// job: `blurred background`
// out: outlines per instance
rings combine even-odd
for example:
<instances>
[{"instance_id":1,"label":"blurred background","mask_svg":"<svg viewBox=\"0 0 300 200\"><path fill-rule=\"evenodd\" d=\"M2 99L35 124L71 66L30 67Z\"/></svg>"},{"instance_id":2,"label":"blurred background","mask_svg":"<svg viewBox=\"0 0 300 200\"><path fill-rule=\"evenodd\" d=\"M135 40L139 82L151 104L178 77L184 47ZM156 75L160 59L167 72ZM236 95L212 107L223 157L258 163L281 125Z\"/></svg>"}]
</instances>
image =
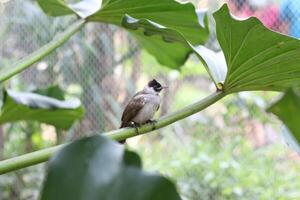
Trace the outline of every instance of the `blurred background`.
<instances>
[{"instance_id":1,"label":"blurred background","mask_svg":"<svg viewBox=\"0 0 300 200\"><path fill-rule=\"evenodd\" d=\"M155 132L128 140L128 147L137 151L141 156L147 170L161 173L175 181L184 200L247 199L300 199L300 157L286 145L283 138L287 131L275 117L265 112L268 105L278 97L279 93L263 92L244 92L224 99L202 112ZM127 32L114 26L91 23L73 37L63 46L41 61L6 83L6 87L20 91L29 91L53 85L57 85L66 91L66 98L80 98L85 106L86 112L85 118L76 124L68 131L60 131L51 126L44 124L19 122L5 125L0 128L0 160L20 155L60 143L118 128L123 108L133 94L144 86L150 79L155 78L169 87L163 94L163 102L157 117L173 112L210 94L215 90L201 63L193 55L179 71L160 66L153 57L143 50ZM33 0L0 0L0 67L6 67L50 41L56 34L66 29L76 18L70 17L51 18L45 15ZM242 0L216 1L194 0L193 3L200 9L209 8L209 12L216 10L226 1L233 14L240 17L256 16L268 27L276 31L296 37L300 37L300 1L290 0ZM0 176L0 200L37 199L44 176L45 164L34 166ZM206 46L215 50L219 49L213 32Z\"/></svg>"}]
</instances>

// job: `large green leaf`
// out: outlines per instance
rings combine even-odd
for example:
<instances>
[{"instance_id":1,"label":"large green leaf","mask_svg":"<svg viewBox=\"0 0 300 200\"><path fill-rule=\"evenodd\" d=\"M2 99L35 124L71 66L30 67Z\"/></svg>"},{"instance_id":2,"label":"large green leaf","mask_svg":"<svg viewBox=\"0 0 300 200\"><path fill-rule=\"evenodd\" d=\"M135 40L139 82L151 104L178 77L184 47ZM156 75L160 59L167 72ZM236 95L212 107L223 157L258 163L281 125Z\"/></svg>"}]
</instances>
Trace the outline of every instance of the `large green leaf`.
<instances>
[{"instance_id":1,"label":"large green leaf","mask_svg":"<svg viewBox=\"0 0 300 200\"><path fill-rule=\"evenodd\" d=\"M146 173L141 170L141 162L137 154L124 150L123 146L102 136L93 136L93 137L81 139L70 144L65 147L52 157L49 164L49 168L42 192L41 200L64 200L68 199L85 200L98 200L100 199L111 200L179 200L180 198L173 184L163 177Z\"/></svg>"},{"instance_id":2,"label":"large green leaf","mask_svg":"<svg viewBox=\"0 0 300 200\"><path fill-rule=\"evenodd\" d=\"M140 21L149 21L152 25L152 31L155 32L155 36L146 32L140 30L136 31L131 31L144 48L148 50L153 56L155 56L159 63L170 67L177 68L185 62L192 50L189 46L181 43L178 39L182 38L193 45L203 44L208 38L209 30L208 30L206 14L203 12L196 13L193 4L189 3L180 3L173 0L107 0L102 2L102 7L96 11L85 12L91 14L87 18L88 21L92 21L108 23L126 27L127 28L132 28L132 24L130 20L135 18L139 20L135 25L140 25ZM44 0L39 0L41 6L46 13L54 15L53 14L55 7L48 6L51 3ZM165 39L164 31L160 30L163 29L172 30L179 33L180 37L175 33L173 40L161 40L162 35ZM51 0L56 6L60 5L62 10L66 8L72 8L64 3L62 4L61 0ZM64 14L71 14L67 10ZM62 11L59 14L64 13Z\"/></svg>"},{"instance_id":3,"label":"large green leaf","mask_svg":"<svg viewBox=\"0 0 300 200\"><path fill-rule=\"evenodd\" d=\"M168 28L149 20L145 19L136 19L126 14L122 22L123 27L127 29L135 36L142 46L148 50L152 55L156 55L158 62L162 64L169 63L169 67L178 67L178 63L180 65L184 64L185 60L186 60L188 55L192 52L190 45L186 39L178 32L172 29ZM172 49L172 51L169 50Z\"/></svg>"},{"instance_id":4,"label":"large green leaf","mask_svg":"<svg viewBox=\"0 0 300 200\"><path fill-rule=\"evenodd\" d=\"M268 111L273 113L277 116L282 120L289 130L290 132L286 133L286 137L288 144L295 148L295 150L297 150L299 154L300 152L300 114L299 116L300 110L300 95L299 91L291 89L289 89L283 96L282 98L275 103L269 108L268 107Z\"/></svg>"},{"instance_id":5,"label":"large green leaf","mask_svg":"<svg viewBox=\"0 0 300 200\"><path fill-rule=\"evenodd\" d=\"M253 17L241 21L236 19L230 15L227 5L224 5L221 9L214 14L216 25L217 37L224 54L228 70L224 86L225 91L229 93L250 90L264 90L281 91L293 86L300 87L300 40L286 36L272 31L263 26L263 24L257 19Z\"/></svg>"},{"instance_id":6,"label":"large green leaf","mask_svg":"<svg viewBox=\"0 0 300 200\"><path fill-rule=\"evenodd\" d=\"M125 14L127 14L134 18L139 19L147 19L159 24L165 27L176 30L182 34L185 38L193 44L200 44L204 42L208 37L208 32L207 27L205 28L201 27L199 21L194 5L191 3L180 3L173 0L110 0L97 12L89 17L88 20L93 21L97 21L120 25Z\"/></svg>"},{"instance_id":7,"label":"large green leaf","mask_svg":"<svg viewBox=\"0 0 300 200\"><path fill-rule=\"evenodd\" d=\"M183 63L187 58L188 53L194 52L203 62L209 74L214 81L216 85L221 82L225 79L226 71L226 63L222 52L216 53L201 45L196 46L191 44L184 36L177 31L164 27L149 20L145 19L136 19L130 16L126 15L123 19L122 25L126 28L130 30L143 45L145 47L153 54L158 54L157 59L160 63L168 62L173 64L170 66L176 66L176 63ZM140 37L142 35L146 35L151 36L150 38ZM206 18L202 12L202 19ZM173 49L172 51L168 51L168 49ZM160 42L165 40L165 43ZM202 21L203 23L206 21ZM223 64L221 65L221 61Z\"/></svg>"},{"instance_id":8,"label":"large green leaf","mask_svg":"<svg viewBox=\"0 0 300 200\"><path fill-rule=\"evenodd\" d=\"M34 93L17 92L10 90L6 90L8 91L4 91L3 98L3 105L1 109L0 120L0 124L22 120L29 121L36 121L46 123L53 125L58 128L69 129L75 121L83 117L84 113L84 110L79 100L77 99L65 101ZM58 92L57 88L51 88L52 92L52 95L59 95L59 98L61 98L61 94L56 93ZM45 90L41 90L38 92L46 92ZM57 92L54 94L53 92Z\"/></svg>"}]
</instances>

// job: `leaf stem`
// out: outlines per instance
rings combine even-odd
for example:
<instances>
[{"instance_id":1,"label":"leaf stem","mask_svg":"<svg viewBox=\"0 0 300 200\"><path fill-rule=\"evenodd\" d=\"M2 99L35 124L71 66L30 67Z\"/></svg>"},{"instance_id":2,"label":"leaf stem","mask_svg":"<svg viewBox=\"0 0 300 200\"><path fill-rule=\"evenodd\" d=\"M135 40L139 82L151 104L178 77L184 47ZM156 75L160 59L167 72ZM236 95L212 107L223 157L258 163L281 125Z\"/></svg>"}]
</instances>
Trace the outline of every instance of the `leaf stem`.
<instances>
[{"instance_id":1,"label":"leaf stem","mask_svg":"<svg viewBox=\"0 0 300 200\"><path fill-rule=\"evenodd\" d=\"M82 28L86 21L82 19L78 20L68 28L68 29L61 33L56 35L51 42L48 43L36 51L25 57L17 62L12 66L6 67L1 69L0 72L0 83L8 79L22 71L26 69L41 59L49 54L68 40L68 39Z\"/></svg>"},{"instance_id":2,"label":"leaf stem","mask_svg":"<svg viewBox=\"0 0 300 200\"><path fill-rule=\"evenodd\" d=\"M122 140L142 134L144 134L152 131L166 126L178 121L194 114L204 109L213 104L222 98L226 95L224 92L218 91L205 98L178 111L168 115L161 118L154 124L147 124L140 127L138 131L134 128L125 128L103 133L103 135L115 140ZM41 163L46 161L56 152L61 148L68 144L62 144L56 146L30 153L6 160L0 161L0 175L9 172Z\"/></svg>"}]
</instances>

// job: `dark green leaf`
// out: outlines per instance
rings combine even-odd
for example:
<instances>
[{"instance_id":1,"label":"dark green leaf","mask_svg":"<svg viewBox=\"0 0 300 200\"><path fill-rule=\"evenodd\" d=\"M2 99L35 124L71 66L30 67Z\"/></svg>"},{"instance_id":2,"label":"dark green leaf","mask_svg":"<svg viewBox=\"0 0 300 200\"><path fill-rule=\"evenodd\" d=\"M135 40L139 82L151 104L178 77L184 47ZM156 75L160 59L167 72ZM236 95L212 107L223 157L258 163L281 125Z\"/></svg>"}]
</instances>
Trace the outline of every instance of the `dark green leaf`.
<instances>
[{"instance_id":1,"label":"dark green leaf","mask_svg":"<svg viewBox=\"0 0 300 200\"><path fill-rule=\"evenodd\" d=\"M140 161L139 156L132 152L124 151L124 147L115 142L109 140L102 136L94 136L89 138L85 138L74 142L68 145L58 152L50 161L48 173L42 192L41 200L63 200L67 199L86 200L97 200L101 199L110 200L178 200L180 199L173 184L169 181L161 176L153 175L143 172L140 168Z\"/></svg>"},{"instance_id":2,"label":"dark green leaf","mask_svg":"<svg viewBox=\"0 0 300 200\"><path fill-rule=\"evenodd\" d=\"M288 143L292 146L300 153L300 114L299 116L300 110L300 95L299 91L295 90L289 89L280 100L279 100L275 103L269 108L268 107L268 112L271 112L277 116L282 120L289 130L292 135L287 135L286 139Z\"/></svg>"},{"instance_id":3,"label":"dark green leaf","mask_svg":"<svg viewBox=\"0 0 300 200\"><path fill-rule=\"evenodd\" d=\"M224 5L221 9L214 14L216 25L217 37L225 56L228 70L224 86L227 93L251 90L263 90L282 91L294 86L299 88L300 84L300 40L286 36L272 31L263 26L263 24L257 19L253 17L246 20L241 21L234 18L230 15L227 5Z\"/></svg>"},{"instance_id":4,"label":"dark green leaf","mask_svg":"<svg viewBox=\"0 0 300 200\"><path fill-rule=\"evenodd\" d=\"M75 121L83 117L84 113L84 110L79 100L74 100L64 101L33 93L17 92L9 90L4 92L3 99L3 105L1 111L0 120L0 124L22 120L31 121L37 121L53 125L58 128L69 129Z\"/></svg>"}]
</instances>

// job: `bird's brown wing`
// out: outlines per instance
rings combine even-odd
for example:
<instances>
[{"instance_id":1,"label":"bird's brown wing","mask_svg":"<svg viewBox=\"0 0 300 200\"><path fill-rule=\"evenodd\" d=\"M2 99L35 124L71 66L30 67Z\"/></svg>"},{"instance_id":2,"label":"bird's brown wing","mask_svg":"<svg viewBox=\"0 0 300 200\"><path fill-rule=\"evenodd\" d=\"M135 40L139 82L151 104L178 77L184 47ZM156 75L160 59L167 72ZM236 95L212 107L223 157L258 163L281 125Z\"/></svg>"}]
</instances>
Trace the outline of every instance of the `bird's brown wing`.
<instances>
[{"instance_id":1,"label":"bird's brown wing","mask_svg":"<svg viewBox=\"0 0 300 200\"><path fill-rule=\"evenodd\" d=\"M134 96L134 98L129 102L125 108L124 112L123 110L122 119L121 117L122 123L121 128L124 127L126 127L133 119L138 113L141 109L146 103L146 99L144 97Z\"/></svg>"}]
</instances>

